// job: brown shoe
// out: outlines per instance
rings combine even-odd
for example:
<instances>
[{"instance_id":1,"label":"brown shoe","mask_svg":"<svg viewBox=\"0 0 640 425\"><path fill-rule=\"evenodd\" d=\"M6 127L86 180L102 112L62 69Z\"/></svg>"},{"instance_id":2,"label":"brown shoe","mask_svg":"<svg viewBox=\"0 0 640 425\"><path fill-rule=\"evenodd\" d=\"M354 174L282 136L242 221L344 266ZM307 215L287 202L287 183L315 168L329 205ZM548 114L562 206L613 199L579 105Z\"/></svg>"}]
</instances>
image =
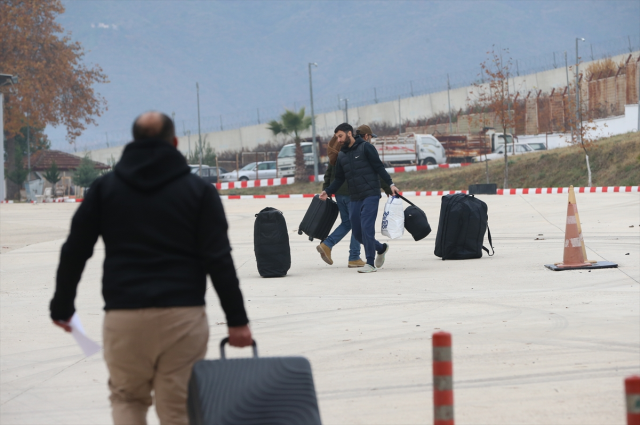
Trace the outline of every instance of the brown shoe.
<instances>
[{"instance_id":1,"label":"brown shoe","mask_svg":"<svg viewBox=\"0 0 640 425\"><path fill-rule=\"evenodd\" d=\"M361 259L357 259L359 260L349 261L348 266L350 268L354 268L365 267L363 266L367 263Z\"/></svg>"},{"instance_id":2,"label":"brown shoe","mask_svg":"<svg viewBox=\"0 0 640 425\"><path fill-rule=\"evenodd\" d=\"M317 246L316 250L320 253L321 257L327 264L331 265L333 264L333 260L331 258L331 249L323 243L321 243Z\"/></svg>"}]
</instances>

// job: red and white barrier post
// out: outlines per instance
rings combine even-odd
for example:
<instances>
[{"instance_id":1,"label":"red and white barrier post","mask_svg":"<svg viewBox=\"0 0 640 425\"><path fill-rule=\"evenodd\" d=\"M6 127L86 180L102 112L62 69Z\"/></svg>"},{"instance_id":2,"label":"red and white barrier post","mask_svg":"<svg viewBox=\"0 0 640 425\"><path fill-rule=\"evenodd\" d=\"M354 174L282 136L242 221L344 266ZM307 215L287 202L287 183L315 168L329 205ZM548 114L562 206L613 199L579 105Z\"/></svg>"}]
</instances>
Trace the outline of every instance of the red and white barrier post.
<instances>
[{"instance_id":1,"label":"red and white barrier post","mask_svg":"<svg viewBox=\"0 0 640 425\"><path fill-rule=\"evenodd\" d=\"M627 412L627 425L640 425L640 376L630 376L625 379L626 406Z\"/></svg>"},{"instance_id":2,"label":"red and white barrier post","mask_svg":"<svg viewBox=\"0 0 640 425\"><path fill-rule=\"evenodd\" d=\"M446 332L435 332L432 338L433 374L434 421L434 425L454 425L453 385L452 360L452 341L451 334Z\"/></svg>"}]
</instances>

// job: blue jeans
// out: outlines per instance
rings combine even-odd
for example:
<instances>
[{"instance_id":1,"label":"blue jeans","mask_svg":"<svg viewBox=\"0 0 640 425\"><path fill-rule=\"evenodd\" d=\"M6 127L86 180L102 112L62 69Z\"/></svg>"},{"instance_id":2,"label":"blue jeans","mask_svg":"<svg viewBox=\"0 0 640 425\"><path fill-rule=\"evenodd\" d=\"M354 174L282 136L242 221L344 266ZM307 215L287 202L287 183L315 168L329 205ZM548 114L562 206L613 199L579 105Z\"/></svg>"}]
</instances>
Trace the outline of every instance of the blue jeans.
<instances>
[{"instance_id":1,"label":"blue jeans","mask_svg":"<svg viewBox=\"0 0 640 425\"><path fill-rule=\"evenodd\" d=\"M350 201L350 196L346 195L341 195L335 194L336 200L339 209L341 220L341 224L322 242L331 249L341 241L352 228L350 220L350 211L349 207ZM349 253L349 261L354 261L360 259L361 248L352 231Z\"/></svg>"},{"instance_id":2,"label":"blue jeans","mask_svg":"<svg viewBox=\"0 0 640 425\"><path fill-rule=\"evenodd\" d=\"M351 201L349 207L350 219L352 226L352 233L356 240L364 245L367 263L373 267L376 253L383 253L386 247L375 239L375 223L377 215L380 196L371 196L359 201Z\"/></svg>"}]
</instances>

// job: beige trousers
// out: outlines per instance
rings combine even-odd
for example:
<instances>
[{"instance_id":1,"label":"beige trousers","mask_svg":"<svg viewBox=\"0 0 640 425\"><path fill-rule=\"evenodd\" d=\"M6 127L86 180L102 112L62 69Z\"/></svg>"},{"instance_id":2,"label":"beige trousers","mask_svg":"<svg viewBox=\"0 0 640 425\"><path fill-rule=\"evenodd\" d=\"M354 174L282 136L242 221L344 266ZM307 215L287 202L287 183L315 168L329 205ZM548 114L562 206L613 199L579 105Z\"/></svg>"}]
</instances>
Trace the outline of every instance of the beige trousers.
<instances>
[{"instance_id":1,"label":"beige trousers","mask_svg":"<svg viewBox=\"0 0 640 425\"><path fill-rule=\"evenodd\" d=\"M158 416L162 425L188 425L186 405L189 381L193 364L205 356L209 334L209 328L204 306L197 307L150 308L130 310L111 310L106 312L103 330L104 356L109 372L109 385L114 425L146 425L146 416L148 408L152 405L152 390Z\"/></svg>"}]
</instances>

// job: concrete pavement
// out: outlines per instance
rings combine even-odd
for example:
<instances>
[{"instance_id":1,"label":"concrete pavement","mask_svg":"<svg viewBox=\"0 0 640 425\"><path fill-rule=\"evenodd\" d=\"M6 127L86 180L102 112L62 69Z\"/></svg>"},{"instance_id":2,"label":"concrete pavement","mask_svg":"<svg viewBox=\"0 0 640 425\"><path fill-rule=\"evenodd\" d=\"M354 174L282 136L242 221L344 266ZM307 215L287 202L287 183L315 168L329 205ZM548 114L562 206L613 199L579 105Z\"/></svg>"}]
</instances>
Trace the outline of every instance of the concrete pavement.
<instances>
[{"instance_id":1,"label":"concrete pavement","mask_svg":"<svg viewBox=\"0 0 640 425\"><path fill-rule=\"evenodd\" d=\"M458 424L625 424L623 377L640 372L640 195L607 193L576 195L589 259L618 262L620 269L586 271L550 272L542 264L562 261L567 195L485 196L496 253L495 257L461 261L442 261L433 255L440 199L415 197L410 200L425 210L434 230L424 241L414 242L409 234L392 242L385 267L375 274L362 275L346 268L348 245L346 239L334 248L334 266L326 266L314 249L317 243L295 233L310 199L225 201L235 262L261 356L302 355L310 358L324 424L431 424L431 333L439 329L453 333L455 413ZM71 337L49 323L48 310L60 248L77 204L0 205L0 420L1 424L110 424L106 369L100 354L85 359ZM267 205L284 211L292 248L292 268L286 278L264 279L258 275L253 250L253 216ZM104 248L99 242L83 276L76 305L88 335L100 340L103 313L100 283ZM225 320L213 290L206 293L211 334L208 358L218 358L217 344L226 332ZM249 356L249 351L233 350L231 356ZM150 423L157 423L156 413L149 413Z\"/></svg>"}]
</instances>

